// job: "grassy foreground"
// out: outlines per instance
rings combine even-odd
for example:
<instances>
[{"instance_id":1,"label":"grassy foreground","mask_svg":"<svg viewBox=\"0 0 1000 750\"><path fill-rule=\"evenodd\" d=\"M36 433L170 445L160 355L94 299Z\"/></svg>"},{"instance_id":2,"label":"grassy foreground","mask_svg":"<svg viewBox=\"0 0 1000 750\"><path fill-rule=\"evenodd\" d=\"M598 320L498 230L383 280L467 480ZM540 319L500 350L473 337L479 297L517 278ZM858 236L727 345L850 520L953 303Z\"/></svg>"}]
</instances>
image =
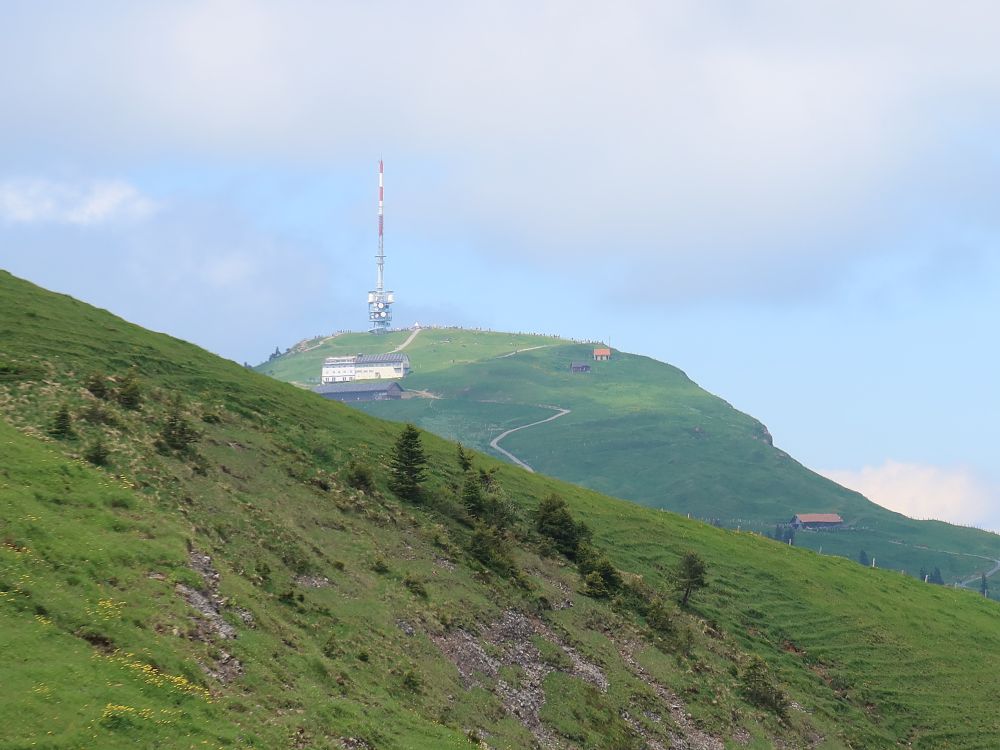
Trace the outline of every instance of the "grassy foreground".
<instances>
[{"instance_id":1,"label":"grassy foreground","mask_svg":"<svg viewBox=\"0 0 1000 750\"><path fill-rule=\"evenodd\" d=\"M1000 684L1000 611L994 603L906 577L625 502L476 455L476 467L493 471L516 515L508 539L511 571L485 566L475 558L469 519L456 500L463 480L452 443L424 433L430 471L423 502L403 503L386 490L386 461L400 428L243 369L168 336L149 333L100 311L0 273L0 576L0 639L5 655L0 711L0 748L99 748L456 748L473 747L657 748L706 741L705 747L997 747L1000 729L991 704ZM609 599L584 595L576 566L532 531L531 511L554 491L594 530L594 543L621 572L624 587ZM686 550L699 552L709 566L709 586L686 611L667 605L667 625L654 626L636 592L672 599L672 569ZM755 699L749 676L758 657L766 664L765 683L792 701L784 714ZM373 467L375 488L361 492L345 481L350 460ZM181 449L162 443L178 418L194 432ZM138 374L139 408L120 401L131 371ZM72 434L49 435L62 406L71 414ZM109 450L105 467L85 460L99 440ZM110 391L101 399L90 388L97 373Z\"/></svg>"}]
</instances>

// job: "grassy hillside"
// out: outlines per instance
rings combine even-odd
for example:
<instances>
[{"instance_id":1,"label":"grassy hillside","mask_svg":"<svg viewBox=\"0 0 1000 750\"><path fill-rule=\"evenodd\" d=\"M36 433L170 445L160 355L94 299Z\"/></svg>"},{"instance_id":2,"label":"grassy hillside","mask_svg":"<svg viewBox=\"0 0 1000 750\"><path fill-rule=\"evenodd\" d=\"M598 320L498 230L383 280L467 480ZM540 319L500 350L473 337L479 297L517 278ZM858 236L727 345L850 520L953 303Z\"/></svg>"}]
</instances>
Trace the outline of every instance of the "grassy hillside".
<instances>
[{"instance_id":1,"label":"grassy hillside","mask_svg":"<svg viewBox=\"0 0 1000 750\"><path fill-rule=\"evenodd\" d=\"M915 521L872 504L867 499L810 471L772 444L766 426L698 387L681 370L646 357L616 351L611 362L591 362L591 346L555 339L456 329L434 329L421 332L406 349L415 369L405 387L431 392L440 398L358 405L368 414L412 423L488 452L490 440L511 427L536 421L551 413L539 405L567 408L572 413L545 425L512 433L502 445L540 472L653 507L668 509L727 526L767 533L798 512L838 512L850 523L850 532L797 534L795 544L856 559L862 550L882 566L917 574L939 568L948 582L966 580L992 568L1000 553L1000 536L937 522ZM318 372L321 354L290 354L276 363L266 363L257 369L287 380L288 372ZM355 348L388 346L369 334L353 334L345 338ZM593 372L573 375L568 368L572 361L589 361Z\"/></svg>"},{"instance_id":2,"label":"grassy hillside","mask_svg":"<svg viewBox=\"0 0 1000 750\"><path fill-rule=\"evenodd\" d=\"M424 433L430 473L420 502L402 502L387 489L386 463L400 428L213 357L201 350L0 273L0 642L5 652L0 748L464 748L864 747L995 748L1000 728L991 704L1000 684L1000 609L992 602L902 576L632 504L475 455L510 515L497 532L500 558L483 564L479 519L458 500L464 481L453 444ZM571 514L591 527L597 552L608 557L619 580L604 597L533 523L533 510L554 491L566 498ZM673 568L689 549L705 558L710 585L684 610L673 604ZM374 487L358 490L357 466L372 466Z\"/></svg>"}]
</instances>

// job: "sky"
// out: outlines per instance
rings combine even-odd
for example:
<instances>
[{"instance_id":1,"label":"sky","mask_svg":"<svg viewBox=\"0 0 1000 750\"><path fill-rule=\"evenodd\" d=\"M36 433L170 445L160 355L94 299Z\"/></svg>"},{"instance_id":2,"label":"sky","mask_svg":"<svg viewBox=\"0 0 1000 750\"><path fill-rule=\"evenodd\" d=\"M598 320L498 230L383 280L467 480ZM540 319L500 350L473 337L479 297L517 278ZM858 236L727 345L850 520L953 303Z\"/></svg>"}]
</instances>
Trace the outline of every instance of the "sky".
<instances>
[{"instance_id":1,"label":"sky","mask_svg":"<svg viewBox=\"0 0 1000 750\"><path fill-rule=\"evenodd\" d=\"M767 424L778 445L812 468L906 514L1000 530L1000 463L997 459L1000 293L1000 47L994 43L1000 8L993 2L685 2L343 2L212 0L163 3L10 1L0 6L0 268L238 361L255 363L305 337L366 326L366 292L374 283L376 163L385 158L387 283L397 291L396 323L452 324L597 339L680 366L698 383Z\"/></svg>"}]
</instances>

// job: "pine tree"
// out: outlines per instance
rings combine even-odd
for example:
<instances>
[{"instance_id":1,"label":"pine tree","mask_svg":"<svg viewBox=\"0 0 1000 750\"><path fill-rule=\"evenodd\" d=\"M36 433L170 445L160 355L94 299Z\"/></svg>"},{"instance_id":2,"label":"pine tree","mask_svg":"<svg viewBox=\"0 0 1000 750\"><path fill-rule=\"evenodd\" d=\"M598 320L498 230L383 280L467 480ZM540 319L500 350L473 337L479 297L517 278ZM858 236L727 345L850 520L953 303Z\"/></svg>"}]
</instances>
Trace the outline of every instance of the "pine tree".
<instances>
[{"instance_id":1,"label":"pine tree","mask_svg":"<svg viewBox=\"0 0 1000 750\"><path fill-rule=\"evenodd\" d=\"M558 550L569 557L575 557L581 540L585 534L584 528L575 523L563 498L553 493L541 501L535 515L537 531L552 540Z\"/></svg>"},{"instance_id":2,"label":"pine tree","mask_svg":"<svg viewBox=\"0 0 1000 750\"><path fill-rule=\"evenodd\" d=\"M988 584L985 572L981 575L980 591L984 597L988 597Z\"/></svg>"},{"instance_id":3,"label":"pine tree","mask_svg":"<svg viewBox=\"0 0 1000 750\"><path fill-rule=\"evenodd\" d=\"M468 512L476 517L481 514L484 508L484 501L481 483L475 475L470 473L466 475L462 491L462 498L463 504Z\"/></svg>"},{"instance_id":4,"label":"pine tree","mask_svg":"<svg viewBox=\"0 0 1000 750\"><path fill-rule=\"evenodd\" d=\"M94 442L87 446L84 452L84 458L91 463L97 466L103 466L107 465L109 455L109 451L105 445L102 437L99 435Z\"/></svg>"},{"instance_id":5,"label":"pine tree","mask_svg":"<svg viewBox=\"0 0 1000 750\"><path fill-rule=\"evenodd\" d=\"M53 418L53 422L49 430L49 434L56 438L65 439L74 437L75 434L73 428L71 415L68 406L64 404L58 410Z\"/></svg>"},{"instance_id":6,"label":"pine tree","mask_svg":"<svg viewBox=\"0 0 1000 750\"><path fill-rule=\"evenodd\" d=\"M471 536L469 544L470 553L482 564L508 574L514 570L514 565L509 556L509 543L504 533L495 527L481 523L477 523Z\"/></svg>"},{"instance_id":7,"label":"pine tree","mask_svg":"<svg viewBox=\"0 0 1000 750\"><path fill-rule=\"evenodd\" d=\"M703 560L694 552L686 552L676 567L674 583L675 587L682 597L680 602L682 606L686 605L691 594L707 585L706 575L707 569Z\"/></svg>"},{"instance_id":8,"label":"pine tree","mask_svg":"<svg viewBox=\"0 0 1000 750\"><path fill-rule=\"evenodd\" d=\"M457 461L461 471L466 472L470 471L473 465L472 460L472 456L464 448L460 441L457 445Z\"/></svg>"},{"instance_id":9,"label":"pine tree","mask_svg":"<svg viewBox=\"0 0 1000 750\"><path fill-rule=\"evenodd\" d=\"M142 390L134 371L130 371L123 377L117 393L117 399L120 405L128 409L137 410L141 407L142 397Z\"/></svg>"},{"instance_id":10,"label":"pine tree","mask_svg":"<svg viewBox=\"0 0 1000 750\"><path fill-rule=\"evenodd\" d=\"M868 555L863 548L858 555L858 563L866 567L871 566L871 561Z\"/></svg>"},{"instance_id":11,"label":"pine tree","mask_svg":"<svg viewBox=\"0 0 1000 750\"><path fill-rule=\"evenodd\" d=\"M934 583L940 585L944 585L944 580L939 567L935 567L934 570L929 579L931 583Z\"/></svg>"},{"instance_id":12,"label":"pine tree","mask_svg":"<svg viewBox=\"0 0 1000 750\"><path fill-rule=\"evenodd\" d=\"M393 453L390 464L390 474L389 487L400 498L408 500L418 500L421 493L421 483L425 477L425 468L427 461L421 444L420 433L414 425L407 423L394 446Z\"/></svg>"},{"instance_id":13,"label":"pine tree","mask_svg":"<svg viewBox=\"0 0 1000 750\"><path fill-rule=\"evenodd\" d=\"M161 430L161 438L166 447L175 450L182 451L187 450L189 446L199 440L200 435L185 418L182 409L180 400L176 397L171 403L167 418Z\"/></svg>"}]
</instances>

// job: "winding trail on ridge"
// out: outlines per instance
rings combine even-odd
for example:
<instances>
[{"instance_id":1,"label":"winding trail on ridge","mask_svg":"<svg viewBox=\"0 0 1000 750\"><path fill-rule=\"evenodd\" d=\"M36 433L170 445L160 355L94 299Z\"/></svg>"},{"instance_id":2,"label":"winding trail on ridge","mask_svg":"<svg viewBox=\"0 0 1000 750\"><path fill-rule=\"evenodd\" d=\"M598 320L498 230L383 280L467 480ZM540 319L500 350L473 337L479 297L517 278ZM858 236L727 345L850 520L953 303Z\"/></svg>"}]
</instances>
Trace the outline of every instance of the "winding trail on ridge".
<instances>
[{"instance_id":1,"label":"winding trail on ridge","mask_svg":"<svg viewBox=\"0 0 1000 750\"><path fill-rule=\"evenodd\" d=\"M543 345L534 346L512 351L495 357L495 359L508 358L516 355L520 353L531 351L552 346L551 344L545 344Z\"/></svg>"},{"instance_id":2,"label":"winding trail on ridge","mask_svg":"<svg viewBox=\"0 0 1000 750\"><path fill-rule=\"evenodd\" d=\"M985 571L985 576L989 578L1000 571L1000 559L993 558L988 556L972 553L965 553L939 549L924 546L922 547L918 546L914 548L956 556L971 557L986 560L993 563L993 567ZM979 573L970 578L960 580L954 585L965 588L981 581L982 574ZM901 542L894 541L891 543L901 544ZM914 545L903 545L912 547Z\"/></svg>"},{"instance_id":3,"label":"winding trail on ridge","mask_svg":"<svg viewBox=\"0 0 1000 750\"><path fill-rule=\"evenodd\" d=\"M517 465L534 474L534 469L529 465L508 451L499 446L499 442L512 433L549 422L553 421L570 413L571 409L565 409L557 406L537 405L541 408L554 409L557 413L547 418L507 430L490 441L490 447L505 456Z\"/></svg>"},{"instance_id":4,"label":"winding trail on ridge","mask_svg":"<svg viewBox=\"0 0 1000 750\"><path fill-rule=\"evenodd\" d=\"M961 581L959 585L963 587L967 587L975 583L980 582L982 578L982 573L966 580ZM984 572L987 579L1000 570L1000 559L991 559L994 563L994 567L987 571ZM984 558L988 560L992 558Z\"/></svg>"},{"instance_id":5,"label":"winding trail on ridge","mask_svg":"<svg viewBox=\"0 0 1000 750\"><path fill-rule=\"evenodd\" d=\"M420 332L423 328L415 328L409 336L405 341L390 352L391 353L395 353L400 351L407 347L416 337Z\"/></svg>"}]
</instances>

